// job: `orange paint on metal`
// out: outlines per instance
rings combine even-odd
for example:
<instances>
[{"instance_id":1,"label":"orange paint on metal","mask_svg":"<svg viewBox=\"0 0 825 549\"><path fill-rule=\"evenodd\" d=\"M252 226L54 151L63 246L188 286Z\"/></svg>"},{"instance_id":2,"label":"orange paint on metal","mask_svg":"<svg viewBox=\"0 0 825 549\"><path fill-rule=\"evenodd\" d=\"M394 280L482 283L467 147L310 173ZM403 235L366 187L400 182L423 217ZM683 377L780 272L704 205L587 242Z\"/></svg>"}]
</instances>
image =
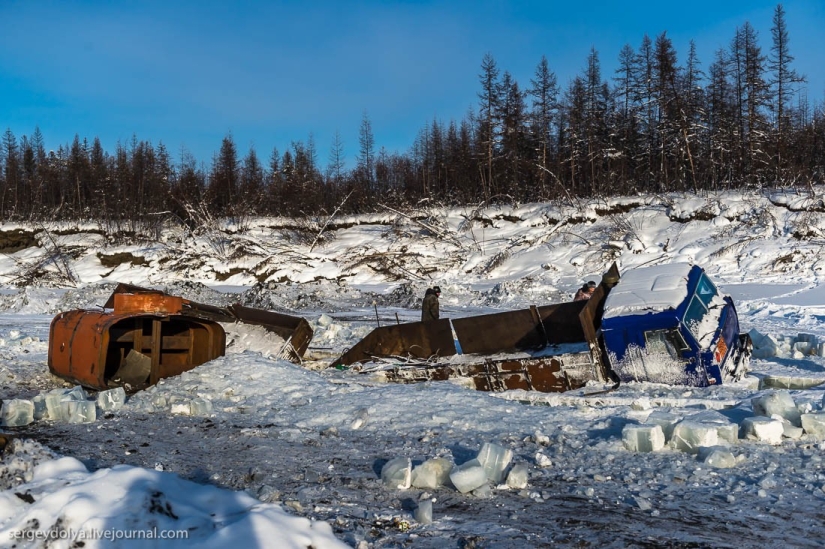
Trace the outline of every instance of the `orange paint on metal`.
<instances>
[{"instance_id":1,"label":"orange paint on metal","mask_svg":"<svg viewBox=\"0 0 825 549\"><path fill-rule=\"evenodd\" d=\"M130 393L156 383L161 379L177 375L225 354L225 330L217 322L178 315L148 314L144 312L123 313L86 310L74 310L58 314L53 320L50 327L48 358L49 369L55 375L90 388L102 390L121 385ZM140 366L135 374L134 363Z\"/></svg>"},{"instance_id":2,"label":"orange paint on metal","mask_svg":"<svg viewBox=\"0 0 825 549\"><path fill-rule=\"evenodd\" d=\"M180 297L162 293L148 292L141 292L139 293L119 293L114 295L114 310L115 314L122 314L138 312L143 313L170 314L180 314L182 310L184 300Z\"/></svg>"}]
</instances>

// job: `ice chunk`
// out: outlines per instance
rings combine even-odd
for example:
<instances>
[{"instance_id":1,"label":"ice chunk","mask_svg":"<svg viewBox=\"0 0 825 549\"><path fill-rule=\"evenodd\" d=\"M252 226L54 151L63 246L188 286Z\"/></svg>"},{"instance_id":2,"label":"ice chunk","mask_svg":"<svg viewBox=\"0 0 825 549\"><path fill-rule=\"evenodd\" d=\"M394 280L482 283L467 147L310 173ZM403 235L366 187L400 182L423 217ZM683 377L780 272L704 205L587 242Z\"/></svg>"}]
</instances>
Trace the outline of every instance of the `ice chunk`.
<instances>
[{"instance_id":1,"label":"ice chunk","mask_svg":"<svg viewBox=\"0 0 825 549\"><path fill-rule=\"evenodd\" d=\"M801 414L801 424L804 432L818 439L825 439L825 413L810 413L810 414Z\"/></svg>"},{"instance_id":2,"label":"ice chunk","mask_svg":"<svg viewBox=\"0 0 825 549\"><path fill-rule=\"evenodd\" d=\"M56 392L52 391L45 395L44 396L44 400L46 407L46 414L45 418L56 421L64 420L64 415L61 403L64 390L60 390L60 392Z\"/></svg>"},{"instance_id":3,"label":"ice chunk","mask_svg":"<svg viewBox=\"0 0 825 549\"><path fill-rule=\"evenodd\" d=\"M539 467L543 468L547 468L552 467L552 460L545 454L541 452L537 452L535 456L536 463Z\"/></svg>"},{"instance_id":4,"label":"ice chunk","mask_svg":"<svg viewBox=\"0 0 825 549\"><path fill-rule=\"evenodd\" d=\"M190 415L195 416L205 417L211 415L213 409L211 401L203 398L194 398L190 403Z\"/></svg>"},{"instance_id":5,"label":"ice chunk","mask_svg":"<svg viewBox=\"0 0 825 549\"><path fill-rule=\"evenodd\" d=\"M34 420L38 420L48 418L48 412L46 406L45 395L40 394L33 397L32 401L34 408L33 416Z\"/></svg>"},{"instance_id":6,"label":"ice chunk","mask_svg":"<svg viewBox=\"0 0 825 549\"><path fill-rule=\"evenodd\" d=\"M496 484L500 484L504 477L504 472L511 460L513 455L512 450L504 448L498 445L490 443L484 443L476 458L486 470L487 478Z\"/></svg>"},{"instance_id":7,"label":"ice chunk","mask_svg":"<svg viewBox=\"0 0 825 549\"><path fill-rule=\"evenodd\" d=\"M637 452L649 452L661 450L665 444L665 437L662 428L658 425L645 425L627 424L622 431L622 438L624 447L630 451Z\"/></svg>"},{"instance_id":8,"label":"ice chunk","mask_svg":"<svg viewBox=\"0 0 825 549\"><path fill-rule=\"evenodd\" d=\"M396 489L408 489L411 485L411 460L407 457L400 457L389 460L382 468L381 473L381 480L387 488Z\"/></svg>"},{"instance_id":9,"label":"ice chunk","mask_svg":"<svg viewBox=\"0 0 825 549\"><path fill-rule=\"evenodd\" d=\"M125 390L121 387L102 391L97 394L97 406L103 411L114 411L120 409L125 402L126 396Z\"/></svg>"},{"instance_id":10,"label":"ice chunk","mask_svg":"<svg viewBox=\"0 0 825 549\"><path fill-rule=\"evenodd\" d=\"M510 488L517 489L522 489L526 488L528 481L528 466L524 463L518 463L512 467L507 476L506 483Z\"/></svg>"},{"instance_id":11,"label":"ice chunk","mask_svg":"<svg viewBox=\"0 0 825 549\"><path fill-rule=\"evenodd\" d=\"M450 474L450 479L458 491L462 493L466 493L476 489L488 482L485 469L477 459L472 459L457 467L453 468Z\"/></svg>"},{"instance_id":12,"label":"ice chunk","mask_svg":"<svg viewBox=\"0 0 825 549\"><path fill-rule=\"evenodd\" d=\"M730 450L727 447L716 446L712 447L702 448L699 453L699 456L705 464L715 468L730 468L735 466L737 462L736 458Z\"/></svg>"},{"instance_id":13,"label":"ice chunk","mask_svg":"<svg viewBox=\"0 0 825 549\"><path fill-rule=\"evenodd\" d=\"M88 397L86 392L82 386L76 386L71 389L63 393L63 401L69 400L80 401L86 401Z\"/></svg>"},{"instance_id":14,"label":"ice chunk","mask_svg":"<svg viewBox=\"0 0 825 549\"><path fill-rule=\"evenodd\" d=\"M748 334L753 344L754 348L758 348L763 346L763 340L765 337L764 335L754 328L749 331Z\"/></svg>"},{"instance_id":15,"label":"ice chunk","mask_svg":"<svg viewBox=\"0 0 825 549\"><path fill-rule=\"evenodd\" d=\"M762 381L762 385L767 388L783 389L800 390L815 387L825 383L825 377L790 376L778 375L765 375Z\"/></svg>"},{"instance_id":16,"label":"ice chunk","mask_svg":"<svg viewBox=\"0 0 825 549\"><path fill-rule=\"evenodd\" d=\"M32 401L24 399L11 399L9 400L4 400L2 404L2 410L0 410L0 418L3 426L11 427L24 426L34 422L34 405Z\"/></svg>"},{"instance_id":17,"label":"ice chunk","mask_svg":"<svg viewBox=\"0 0 825 549\"><path fill-rule=\"evenodd\" d=\"M800 426L800 414L794 401L789 392L785 390L773 391L755 398L751 399L754 415L770 417L775 415L786 419L796 426Z\"/></svg>"},{"instance_id":18,"label":"ice chunk","mask_svg":"<svg viewBox=\"0 0 825 549\"><path fill-rule=\"evenodd\" d=\"M644 396L634 400L631 404L631 409L635 411L644 411L652 409L652 406L649 397Z\"/></svg>"},{"instance_id":19,"label":"ice chunk","mask_svg":"<svg viewBox=\"0 0 825 549\"><path fill-rule=\"evenodd\" d=\"M715 410L707 410L689 416L685 419L696 422L711 425L717 430L717 436L720 441L725 441L731 444L737 444L738 438L739 426L729 420L726 416Z\"/></svg>"},{"instance_id":20,"label":"ice chunk","mask_svg":"<svg viewBox=\"0 0 825 549\"><path fill-rule=\"evenodd\" d=\"M784 430L783 423L780 419L776 419L760 416L747 418L743 421L742 426L743 431L746 437L776 445L781 443Z\"/></svg>"},{"instance_id":21,"label":"ice chunk","mask_svg":"<svg viewBox=\"0 0 825 549\"><path fill-rule=\"evenodd\" d=\"M88 423L94 422L96 418L96 409L95 402L91 401L86 401L70 400L62 402L66 416L66 421L73 424Z\"/></svg>"},{"instance_id":22,"label":"ice chunk","mask_svg":"<svg viewBox=\"0 0 825 549\"><path fill-rule=\"evenodd\" d=\"M444 458L434 458L428 460L417 466L412 470L411 477L411 485L416 488L427 489L435 489L445 485L448 479L453 466L452 462Z\"/></svg>"},{"instance_id":23,"label":"ice chunk","mask_svg":"<svg viewBox=\"0 0 825 549\"><path fill-rule=\"evenodd\" d=\"M672 438L672 442L676 448L682 451L694 454L698 453L700 447L714 446L718 444L718 433L716 427L712 424L683 420L675 426Z\"/></svg>"},{"instance_id":24,"label":"ice chunk","mask_svg":"<svg viewBox=\"0 0 825 549\"><path fill-rule=\"evenodd\" d=\"M803 428L794 426L787 421L783 421L783 437L791 439L798 439L802 437L804 431Z\"/></svg>"},{"instance_id":25,"label":"ice chunk","mask_svg":"<svg viewBox=\"0 0 825 549\"><path fill-rule=\"evenodd\" d=\"M418 505L414 513L415 520L421 524L428 524L432 523L432 509L433 511L432 501L429 499L424 499L418 503Z\"/></svg>"},{"instance_id":26,"label":"ice chunk","mask_svg":"<svg viewBox=\"0 0 825 549\"><path fill-rule=\"evenodd\" d=\"M170 412L175 415L191 415L191 402L171 402Z\"/></svg>"},{"instance_id":27,"label":"ice chunk","mask_svg":"<svg viewBox=\"0 0 825 549\"><path fill-rule=\"evenodd\" d=\"M678 415L660 410L655 410L645 419L645 424L652 424L659 425L663 432L666 441L669 441L672 437L675 426L682 418Z\"/></svg>"}]
</instances>

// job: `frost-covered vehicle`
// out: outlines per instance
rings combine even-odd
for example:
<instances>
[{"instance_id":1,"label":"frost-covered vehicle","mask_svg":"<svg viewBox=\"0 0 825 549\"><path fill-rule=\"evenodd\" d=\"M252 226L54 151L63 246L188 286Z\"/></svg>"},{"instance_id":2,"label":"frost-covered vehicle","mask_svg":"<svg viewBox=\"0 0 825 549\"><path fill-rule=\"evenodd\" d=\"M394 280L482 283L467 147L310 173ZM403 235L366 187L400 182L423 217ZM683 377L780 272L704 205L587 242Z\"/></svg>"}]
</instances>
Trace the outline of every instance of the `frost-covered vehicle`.
<instances>
[{"instance_id":1,"label":"frost-covered vehicle","mask_svg":"<svg viewBox=\"0 0 825 549\"><path fill-rule=\"evenodd\" d=\"M632 269L620 277L617 265L613 265L588 301L575 301L478 316L379 327L337 359L331 366L384 373L389 380L403 382L468 378L478 390L518 389L557 392L578 388L591 381L643 381L702 386L736 380L746 371L751 347L747 334L740 334L737 314L731 297L721 294L702 268L687 264L674 264Z\"/></svg>"},{"instance_id":2,"label":"frost-covered vehicle","mask_svg":"<svg viewBox=\"0 0 825 549\"><path fill-rule=\"evenodd\" d=\"M687 264L670 264L629 270L610 291L604 302L601 326L603 344L611 370L622 381L646 381L699 386L706 386L739 379L747 369L751 346L748 334L741 334L736 310L731 297L720 292L701 267Z\"/></svg>"}]
</instances>

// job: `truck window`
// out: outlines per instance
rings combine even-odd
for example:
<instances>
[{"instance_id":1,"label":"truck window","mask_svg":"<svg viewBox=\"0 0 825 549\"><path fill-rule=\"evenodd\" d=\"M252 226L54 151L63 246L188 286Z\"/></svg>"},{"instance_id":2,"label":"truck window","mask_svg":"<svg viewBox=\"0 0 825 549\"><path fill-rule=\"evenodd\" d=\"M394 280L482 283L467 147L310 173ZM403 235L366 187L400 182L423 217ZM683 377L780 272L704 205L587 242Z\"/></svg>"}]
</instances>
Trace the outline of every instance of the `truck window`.
<instances>
[{"instance_id":1,"label":"truck window","mask_svg":"<svg viewBox=\"0 0 825 549\"><path fill-rule=\"evenodd\" d=\"M713 297L717 295L717 291L715 287L704 272L700 277L697 286L696 294L707 309Z\"/></svg>"},{"instance_id":2,"label":"truck window","mask_svg":"<svg viewBox=\"0 0 825 549\"><path fill-rule=\"evenodd\" d=\"M707 307L697 295L694 295L686 311L684 319L684 323L697 340L701 340L701 335L699 332L699 327L703 318L707 312Z\"/></svg>"},{"instance_id":3,"label":"truck window","mask_svg":"<svg viewBox=\"0 0 825 549\"><path fill-rule=\"evenodd\" d=\"M644 333L646 342L646 347L649 352L658 352L662 353L667 352L672 358L676 359L681 358L684 352L690 350L684 339L677 329L669 329L667 330L661 330L647 331Z\"/></svg>"}]
</instances>

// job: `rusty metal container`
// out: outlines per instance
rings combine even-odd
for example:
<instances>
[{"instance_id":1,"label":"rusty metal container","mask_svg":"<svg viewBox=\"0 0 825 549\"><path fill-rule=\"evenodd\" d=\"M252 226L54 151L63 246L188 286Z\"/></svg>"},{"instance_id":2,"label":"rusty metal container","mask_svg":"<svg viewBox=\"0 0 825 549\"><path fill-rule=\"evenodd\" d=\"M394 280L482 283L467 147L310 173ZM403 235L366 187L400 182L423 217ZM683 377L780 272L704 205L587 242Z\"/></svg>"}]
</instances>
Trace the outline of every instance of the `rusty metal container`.
<instances>
[{"instance_id":1,"label":"rusty metal container","mask_svg":"<svg viewBox=\"0 0 825 549\"><path fill-rule=\"evenodd\" d=\"M75 310L58 314L52 321L50 328L48 355L48 367L53 374L86 387L101 390L121 386L130 393L154 384L161 379L177 375L224 354L226 342L225 330L215 321L196 318L180 314L182 303L181 298L156 292L152 293L120 294L115 297L113 311Z\"/></svg>"}]
</instances>

